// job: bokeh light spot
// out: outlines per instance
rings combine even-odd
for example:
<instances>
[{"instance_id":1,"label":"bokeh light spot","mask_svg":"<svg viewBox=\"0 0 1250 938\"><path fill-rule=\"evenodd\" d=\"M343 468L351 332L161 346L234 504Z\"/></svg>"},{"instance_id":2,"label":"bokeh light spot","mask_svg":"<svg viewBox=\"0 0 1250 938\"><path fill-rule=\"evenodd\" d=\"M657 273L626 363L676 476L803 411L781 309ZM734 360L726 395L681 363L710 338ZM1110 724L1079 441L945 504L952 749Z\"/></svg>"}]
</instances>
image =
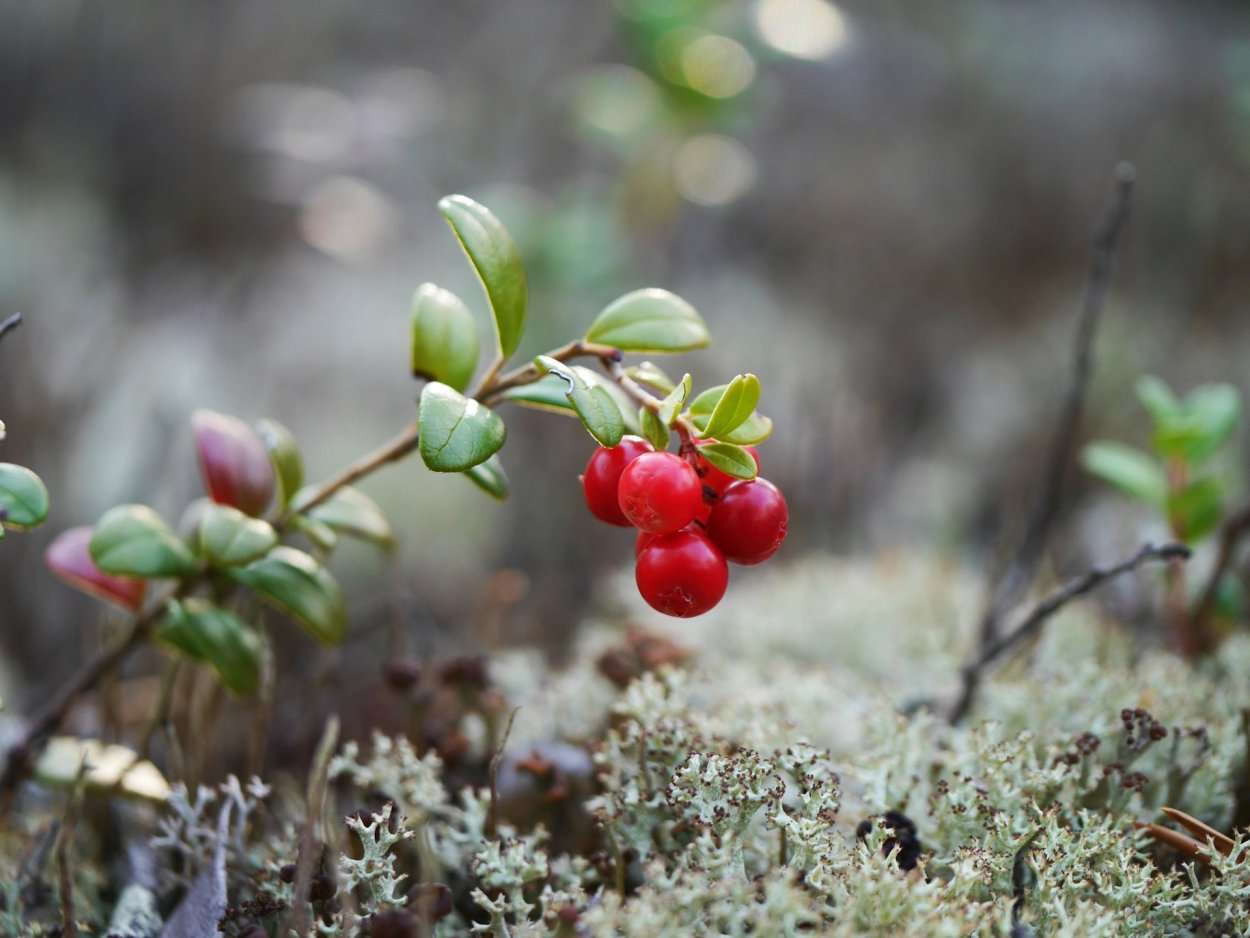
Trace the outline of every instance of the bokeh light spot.
<instances>
[{"instance_id":1,"label":"bokeh light spot","mask_svg":"<svg viewBox=\"0 0 1250 938\"><path fill-rule=\"evenodd\" d=\"M762 40L777 51L797 58L814 60L831 57L848 43L849 33L845 18L839 9L825 0L759 0L756 12L756 26Z\"/></svg>"},{"instance_id":2,"label":"bokeh light spot","mask_svg":"<svg viewBox=\"0 0 1250 938\"><path fill-rule=\"evenodd\" d=\"M720 135L706 134L693 137L682 144L677 151L673 164L674 183L679 193L690 202L706 206L724 205L737 200L750 190L756 179L756 163L749 151L739 141Z\"/></svg>"}]
</instances>

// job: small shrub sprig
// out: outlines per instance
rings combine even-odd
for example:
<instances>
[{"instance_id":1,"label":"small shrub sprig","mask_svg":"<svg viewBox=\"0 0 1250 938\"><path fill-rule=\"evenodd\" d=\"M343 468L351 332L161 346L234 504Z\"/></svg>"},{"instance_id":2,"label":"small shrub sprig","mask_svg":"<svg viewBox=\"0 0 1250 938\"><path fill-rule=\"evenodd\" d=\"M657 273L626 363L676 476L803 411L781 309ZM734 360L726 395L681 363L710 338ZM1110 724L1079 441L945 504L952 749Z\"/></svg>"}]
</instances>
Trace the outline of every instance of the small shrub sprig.
<instances>
[{"instance_id":1,"label":"small shrub sprig","mask_svg":"<svg viewBox=\"0 0 1250 938\"><path fill-rule=\"evenodd\" d=\"M527 320L527 276L515 243L494 213L466 196L452 195L438 205L483 286L494 329L496 353L480 374L478 328L467 304L453 293L428 282L417 289L412 304L411 371L423 381L415 419L385 444L320 483L306 485L302 455L292 434L276 420L261 420L254 428L234 416L199 410L191 420L206 495L189 507L178 532L148 506L133 503L111 509L93 526L66 530L47 548L46 563L63 580L133 615L128 634L91 663L38 714L11 753L4 782L9 789L27 770L32 756L62 721L69 704L138 648L153 642L180 657L211 668L227 691L242 696L255 693L265 676L266 637L239 612L248 593L291 620L322 644L338 645L347 634L347 612L341 588L326 565L341 537L359 538L387 549L395 539L384 510L353 485L378 469L416 452L431 471L462 474L497 499L507 498L509 485L498 457L508 433L496 407L509 402L576 416L601 448L591 459L619 465L620 493L607 492L651 540L639 548L639 589L654 607L671 615L696 615L718 602L727 584L726 560L754 564L774 553L786 531L785 501L773 485L757 478L755 446L771 434L772 422L757 412L761 382L748 373L694 395L691 375L675 383L649 361L626 366L625 354L677 354L708 346L712 336L691 305L665 289L631 291L602 310L583 336L507 371L505 367L521 343ZM0 465L0 508L9 527L35 524L47 515L46 492L27 470ZM659 474L641 474L618 455L643 447ZM599 363L599 371L575 363L579 358Z\"/></svg>"}]
</instances>

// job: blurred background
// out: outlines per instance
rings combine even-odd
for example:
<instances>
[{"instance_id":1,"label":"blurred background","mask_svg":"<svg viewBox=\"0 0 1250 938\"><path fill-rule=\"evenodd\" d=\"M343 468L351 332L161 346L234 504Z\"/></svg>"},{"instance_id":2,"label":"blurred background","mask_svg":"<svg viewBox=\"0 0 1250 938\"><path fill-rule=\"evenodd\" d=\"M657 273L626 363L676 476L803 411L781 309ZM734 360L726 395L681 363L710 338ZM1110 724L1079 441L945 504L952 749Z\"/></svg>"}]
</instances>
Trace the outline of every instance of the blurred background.
<instances>
[{"instance_id":1,"label":"blurred background","mask_svg":"<svg viewBox=\"0 0 1250 938\"><path fill-rule=\"evenodd\" d=\"M818 550L863 553L910 545L992 565L1021 523L1063 387L1093 222L1108 203L1116 161L1133 161L1140 181L1098 347L1098 368L1082 433L1141 442L1147 423L1131 392L1138 375L1155 372L1182 390L1211 379L1247 386L1250 371L1250 4L1229 1L1017 0L479 0L126 5L0 0L0 314L21 310L27 321L0 346L0 414L9 427L2 458L32 466L50 486L54 512L47 527L0 544L0 693L21 708L40 700L100 641L99 605L58 584L41 563L49 539L121 502L145 501L173 521L199 490L188 417L198 407L285 422L303 444L310 478L322 478L411 420L417 388L407 371L409 298L426 279L462 294L487 322L481 292L435 206L440 195L461 191L492 207L517 238L531 274L531 324L520 354L535 354L577 335L605 303L636 286L661 285L689 299L709 322L716 344L678 363L706 386L753 370L778 430L762 450L763 472L787 492L793 520L783 559ZM594 445L575 422L511 409L505 459L515 497L501 507L459 478L434 476L412 459L362 484L389 512L401 539L394 557L348 545L334 559L354 617L341 674L373 675L398 635L417 656L535 642L558 652L580 619L603 604L595 584L630 561L632 538L591 520L575 481ZM1105 488L1074 471L1055 553L1071 565L1122 553L1145 521ZM291 655L320 668L315 649L291 632Z\"/></svg>"}]
</instances>

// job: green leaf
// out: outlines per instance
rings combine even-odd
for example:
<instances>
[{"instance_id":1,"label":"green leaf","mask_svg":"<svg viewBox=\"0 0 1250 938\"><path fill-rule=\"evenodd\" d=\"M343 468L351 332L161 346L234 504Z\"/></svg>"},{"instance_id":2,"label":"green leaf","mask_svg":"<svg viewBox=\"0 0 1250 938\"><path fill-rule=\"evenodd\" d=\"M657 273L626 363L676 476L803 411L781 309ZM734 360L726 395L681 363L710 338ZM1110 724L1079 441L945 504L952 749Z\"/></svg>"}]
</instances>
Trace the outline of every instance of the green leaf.
<instances>
[{"instance_id":1,"label":"green leaf","mask_svg":"<svg viewBox=\"0 0 1250 938\"><path fill-rule=\"evenodd\" d=\"M323 523L302 514L292 514L289 520L291 526L305 535L314 545L320 551L327 554L333 551L338 543L339 537L335 530Z\"/></svg>"},{"instance_id":2,"label":"green leaf","mask_svg":"<svg viewBox=\"0 0 1250 938\"><path fill-rule=\"evenodd\" d=\"M266 557L247 566L229 571L231 577L255 591L261 598L298 622L316 639L326 644L340 644L345 636L347 626L345 601L336 580L307 553L285 546L275 547Z\"/></svg>"},{"instance_id":3,"label":"green leaf","mask_svg":"<svg viewBox=\"0 0 1250 938\"><path fill-rule=\"evenodd\" d=\"M589 384L580 373L549 356L538 356L535 360L535 366L558 378L565 383L568 400L590 434L605 447L613 447L618 444L625 431L624 419L614 398L602 386Z\"/></svg>"},{"instance_id":4,"label":"green leaf","mask_svg":"<svg viewBox=\"0 0 1250 938\"><path fill-rule=\"evenodd\" d=\"M49 512L49 499L47 490L40 478L28 468L10 463L0 463L0 526L21 530L38 526L46 520Z\"/></svg>"},{"instance_id":5,"label":"green leaf","mask_svg":"<svg viewBox=\"0 0 1250 938\"><path fill-rule=\"evenodd\" d=\"M637 434L640 430L634 401L621 387L608 377L592 369L578 365L572 365L571 371L580 376L590 387L601 387L615 402L620 412L626 433Z\"/></svg>"},{"instance_id":6,"label":"green leaf","mask_svg":"<svg viewBox=\"0 0 1250 938\"><path fill-rule=\"evenodd\" d=\"M492 313L500 352L503 357L511 356L518 346L525 327L527 303L527 282L525 270L515 243L502 224L487 208L462 195L450 195L439 201L439 208L472 264L485 290Z\"/></svg>"},{"instance_id":7,"label":"green leaf","mask_svg":"<svg viewBox=\"0 0 1250 938\"><path fill-rule=\"evenodd\" d=\"M199 599L188 599L181 602L172 599L157 626L156 637L194 660L208 664L216 673L224 686L232 693L239 696L251 694L258 684L263 653L260 637L232 613Z\"/></svg>"},{"instance_id":8,"label":"green leaf","mask_svg":"<svg viewBox=\"0 0 1250 938\"><path fill-rule=\"evenodd\" d=\"M673 388L663 400L657 417L667 427L672 427L692 390L692 376L687 372L679 384Z\"/></svg>"},{"instance_id":9,"label":"green leaf","mask_svg":"<svg viewBox=\"0 0 1250 938\"><path fill-rule=\"evenodd\" d=\"M412 302L411 368L414 376L442 382L460 391L468 387L477 366L479 354L479 342L476 324L471 313L458 296L431 283L424 283L417 289Z\"/></svg>"},{"instance_id":10,"label":"green leaf","mask_svg":"<svg viewBox=\"0 0 1250 938\"><path fill-rule=\"evenodd\" d=\"M1226 487L1222 481L1215 477L1206 477L1194 481L1180 489L1169 493L1167 500L1167 513L1170 526L1178 539L1190 543L1197 542L1213 531L1218 525L1222 516Z\"/></svg>"},{"instance_id":11,"label":"green leaf","mask_svg":"<svg viewBox=\"0 0 1250 938\"><path fill-rule=\"evenodd\" d=\"M715 436L719 440L742 446L756 444L768 438L772 431L773 425L770 419L757 413L752 413L746 420L733 430ZM707 389L701 393L690 403L689 410L690 419L703 436L710 436L707 429L713 414L729 386L722 385Z\"/></svg>"},{"instance_id":12,"label":"green leaf","mask_svg":"<svg viewBox=\"0 0 1250 938\"><path fill-rule=\"evenodd\" d=\"M714 467L737 479L749 480L756 478L759 468L748 450L736 445L722 442L716 442L698 446L698 454Z\"/></svg>"},{"instance_id":13,"label":"green leaf","mask_svg":"<svg viewBox=\"0 0 1250 938\"><path fill-rule=\"evenodd\" d=\"M667 395L676 387L676 383L656 365L649 361L644 361L637 365L625 368L626 373L635 380Z\"/></svg>"},{"instance_id":14,"label":"green leaf","mask_svg":"<svg viewBox=\"0 0 1250 938\"><path fill-rule=\"evenodd\" d=\"M1088 471L1117 487L1127 494L1159 509L1163 509L1167 495L1167 483L1164 471L1158 462L1144 452L1112 441L1096 441L1087 445L1082 452L1081 462Z\"/></svg>"},{"instance_id":15,"label":"green leaf","mask_svg":"<svg viewBox=\"0 0 1250 938\"><path fill-rule=\"evenodd\" d=\"M439 382L432 382L423 387L419 407L419 451L424 462L434 472L461 472L481 463L503 447L506 436L506 426L498 416L477 401L467 398L452 388Z\"/></svg>"},{"instance_id":16,"label":"green leaf","mask_svg":"<svg viewBox=\"0 0 1250 938\"><path fill-rule=\"evenodd\" d=\"M568 382L550 374L537 381L509 389L500 396L528 408L547 411L573 417L580 417L568 395ZM600 387L612 398L620 412L626 433L641 433L633 402L624 391L609 379L588 368L574 365L566 367L591 387Z\"/></svg>"},{"instance_id":17,"label":"green leaf","mask_svg":"<svg viewBox=\"0 0 1250 938\"><path fill-rule=\"evenodd\" d=\"M278 480L279 488L279 505L285 507L303 484L304 470L301 453L294 437L286 427L275 420L265 419L257 423L256 430L266 449Z\"/></svg>"},{"instance_id":18,"label":"green leaf","mask_svg":"<svg viewBox=\"0 0 1250 938\"><path fill-rule=\"evenodd\" d=\"M626 294L607 306L593 322L586 336L587 341L615 347L623 351L664 353L679 353L706 347L711 344L711 338L701 317L685 300L665 290L650 288Z\"/></svg>"},{"instance_id":19,"label":"green leaf","mask_svg":"<svg viewBox=\"0 0 1250 938\"><path fill-rule=\"evenodd\" d=\"M271 524L259 519L253 518L230 506L209 503L205 508L199 524L199 536L201 550L206 560L215 567L225 568L250 563L267 553L279 540Z\"/></svg>"},{"instance_id":20,"label":"green leaf","mask_svg":"<svg viewBox=\"0 0 1250 938\"><path fill-rule=\"evenodd\" d=\"M474 484L497 500L502 501L507 500L509 489L507 478L497 457L492 457L488 460L467 470L465 474Z\"/></svg>"},{"instance_id":21,"label":"green leaf","mask_svg":"<svg viewBox=\"0 0 1250 938\"><path fill-rule=\"evenodd\" d=\"M374 500L357 489L349 486L341 489L329 499L307 512L308 517L327 526L336 532L367 541L388 549L394 545L394 533L386 516ZM292 505L298 512L299 499L298 494Z\"/></svg>"},{"instance_id":22,"label":"green leaf","mask_svg":"<svg viewBox=\"0 0 1250 938\"><path fill-rule=\"evenodd\" d=\"M657 415L644 406L639 412L642 436L658 451L666 451L670 437L670 428Z\"/></svg>"},{"instance_id":23,"label":"green leaf","mask_svg":"<svg viewBox=\"0 0 1250 938\"><path fill-rule=\"evenodd\" d=\"M1215 455L1227 442L1235 429L1240 416L1240 398L1236 389L1226 384L1201 386L1190 393L1179 405L1179 411L1156 423L1154 443L1159 452L1167 458L1179 460L1191 465L1199 464Z\"/></svg>"},{"instance_id":24,"label":"green leaf","mask_svg":"<svg viewBox=\"0 0 1250 938\"><path fill-rule=\"evenodd\" d=\"M199 567L190 549L150 507L133 504L118 506L105 513L95 527L89 546L89 552L94 563L103 571L117 575L144 578L182 577L194 574Z\"/></svg>"},{"instance_id":25,"label":"green leaf","mask_svg":"<svg viewBox=\"0 0 1250 938\"><path fill-rule=\"evenodd\" d=\"M757 377L752 374L736 376L726 388L714 408L706 424L701 431L702 437L717 439L727 436L748 420L754 412L760 396L760 383Z\"/></svg>"},{"instance_id":26,"label":"green leaf","mask_svg":"<svg viewBox=\"0 0 1250 938\"><path fill-rule=\"evenodd\" d=\"M1181 404L1166 383L1154 376L1144 376L1136 383L1135 390L1137 398L1156 423L1165 422L1178 416L1181 412Z\"/></svg>"}]
</instances>

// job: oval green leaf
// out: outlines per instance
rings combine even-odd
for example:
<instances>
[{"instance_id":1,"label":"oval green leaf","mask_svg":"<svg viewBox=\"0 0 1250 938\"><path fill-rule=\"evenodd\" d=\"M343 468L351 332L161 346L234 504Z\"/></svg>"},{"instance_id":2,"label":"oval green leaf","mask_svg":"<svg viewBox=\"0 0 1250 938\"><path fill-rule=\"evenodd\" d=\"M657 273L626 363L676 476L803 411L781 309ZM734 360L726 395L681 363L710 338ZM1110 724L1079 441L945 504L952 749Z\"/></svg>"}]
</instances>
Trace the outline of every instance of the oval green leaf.
<instances>
[{"instance_id":1,"label":"oval green leaf","mask_svg":"<svg viewBox=\"0 0 1250 938\"><path fill-rule=\"evenodd\" d=\"M649 361L643 361L637 365L626 367L626 373L636 381L649 386L663 394L668 394L676 387L676 383L656 365Z\"/></svg>"},{"instance_id":2,"label":"oval green leaf","mask_svg":"<svg viewBox=\"0 0 1250 938\"><path fill-rule=\"evenodd\" d=\"M1163 510L1167 496L1167 483L1163 468L1158 462L1144 452L1125 445L1110 441L1096 441L1087 445L1082 452L1081 461L1086 470L1115 486L1125 493L1158 509Z\"/></svg>"},{"instance_id":3,"label":"oval green leaf","mask_svg":"<svg viewBox=\"0 0 1250 938\"><path fill-rule=\"evenodd\" d=\"M419 452L427 467L438 472L462 472L483 462L503 447L506 437L506 428L502 420L488 408L440 382L431 382L422 389L419 407Z\"/></svg>"},{"instance_id":4,"label":"oval green leaf","mask_svg":"<svg viewBox=\"0 0 1250 938\"><path fill-rule=\"evenodd\" d=\"M278 546L265 557L247 566L228 571L231 577L253 590L265 601L295 620L320 642L331 645L341 643L346 634L347 619L345 601L336 580L308 554L290 547Z\"/></svg>"},{"instance_id":5,"label":"oval green leaf","mask_svg":"<svg viewBox=\"0 0 1250 938\"><path fill-rule=\"evenodd\" d=\"M472 482L496 500L503 501L507 499L509 492L507 477L497 457L492 457L488 460L467 470L465 474Z\"/></svg>"},{"instance_id":6,"label":"oval green leaf","mask_svg":"<svg viewBox=\"0 0 1250 938\"><path fill-rule=\"evenodd\" d=\"M730 434L748 420L754 412L760 396L760 384L758 378L752 374L736 376L725 389L716 404L706 424L701 430L701 435L706 438L721 439Z\"/></svg>"},{"instance_id":7,"label":"oval green leaf","mask_svg":"<svg viewBox=\"0 0 1250 938\"><path fill-rule=\"evenodd\" d=\"M286 427L275 420L265 419L257 423L256 430L268 453L278 480L280 505L286 506L303 484L304 470L301 452L294 437Z\"/></svg>"},{"instance_id":8,"label":"oval green leaf","mask_svg":"<svg viewBox=\"0 0 1250 938\"><path fill-rule=\"evenodd\" d=\"M770 419L757 413L752 413L745 421L732 431L723 433L717 436L721 441L743 446L762 442L771 435L773 425ZM722 385L707 389L701 393L690 403L689 410L690 419L703 436L711 436L706 431L715 410L728 386Z\"/></svg>"},{"instance_id":9,"label":"oval green leaf","mask_svg":"<svg viewBox=\"0 0 1250 938\"><path fill-rule=\"evenodd\" d=\"M564 382L566 396L588 432L604 447L614 447L619 443L625 429L623 417L615 400L602 386L589 384L581 374L548 356L539 356L535 361L536 367L549 373Z\"/></svg>"},{"instance_id":10,"label":"oval green leaf","mask_svg":"<svg viewBox=\"0 0 1250 938\"><path fill-rule=\"evenodd\" d=\"M748 451L742 447L730 443L717 442L698 446L698 454L714 467L737 479L749 480L757 477L758 467L754 459Z\"/></svg>"},{"instance_id":11,"label":"oval green leaf","mask_svg":"<svg viewBox=\"0 0 1250 938\"><path fill-rule=\"evenodd\" d=\"M221 568L233 567L249 563L266 554L278 541L277 534L270 524L260 519L253 518L230 506L210 504L205 509L199 523L199 540L202 554L211 565Z\"/></svg>"},{"instance_id":12,"label":"oval green leaf","mask_svg":"<svg viewBox=\"0 0 1250 938\"><path fill-rule=\"evenodd\" d=\"M294 514L289 517L291 526L306 536L318 550L325 554L332 552L338 544L339 537L335 530L323 523L302 514Z\"/></svg>"},{"instance_id":13,"label":"oval green leaf","mask_svg":"<svg viewBox=\"0 0 1250 938\"><path fill-rule=\"evenodd\" d=\"M329 499L313 508L306 515L312 519L324 524L339 533L370 542L387 549L394 545L394 534L388 519L374 500L359 490L349 486L341 489ZM300 500L298 495L293 503L297 511Z\"/></svg>"},{"instance_id":14,"label":"oval green leaf","mask_svg":"<svg viewBox=\"0 0 1250 938\"><path fill-rule=\"evenodd\" d=\"M439 208L469 259L483 285L492 313L500 353L505 358L512 355L518 346L525 327L527 304L527 280L524 267L514 241L497 217L485 207L464 195L450 195L439 201Z\"/></svg>"},{"instance_id":15,"label":"oval green leaf","mask_svg":"<svg viewBox=\"0 0 1250 938\"><path fill-rule=\"evenodd\" d=\"M1167 514L1169 523L1176 537L1187 543L1195 543L1210 534L1218 525L1223 514L1224 498L1227 486L1217 477L1206 477L1194 481L1176 491L1169 493L1167 500Z\"/></svg>"},{"instance_id":16,"label":"oval green leaf","mask_svg":"<svg viewBox=\"0 0 1250 938\"><path fill-rule=\"evenodd\" d=\"M685 403L692 389L692 376L687 372L679 384L674 387L662 401L657 417L667 428L672 426Z\"/></svg>"},{"instance_id":17,"label":"oval green leaf","mask_svg":"<svg viewBox=\"0 0 1250 938\"><path fill-rule=\"evenodd\" d=\"M0 463L0 526L20 530L36 527L45 521L49 512L49 498L47 490L40 478L28 468L10 463Z\"/></svg>"},{"instance_id":18,"label":"oval green leaf","mask_svg":"<svg viewBox=\"0 0 1250 938\"><path fill-rule=\"evenodd\" d=\"M670 428L653 412L644 406L639 412L642 436L658 451L666 451L670 438Z\"/></svg>"},{"instance_id":19,"label":"oval green leaf","mask_svg":"<svg viewBox=\"0 0 1250 938\"><path fill-rule=\"evenodd\" d=\"M1135 392L1139 401L1157 424L1177 417L1181 412L1181 404L1166 383L1154 376L1144 376L1135 384Z\"/></svg>"},{"instance_id":20,"label":"oval green leaf","mask_svg":"<svg viewBox=\"0 0 1250 938\"><path fill-rule=\"evenodd\" d=\"M479 354L479 341L477 327L470 311L458 296L431 283L424 283L417 289L412 302L411 366L414 376L442 382L460 391L468 387L477 366Z\"/></svg>"},{"instance_id":21,"label":"oval green leaf","mask_svg":"<svg viewBox=\"0 0 1250 938\"><path fill-rule=\"evenodd\" d=\"M161 641L185 654L192 659L209 665L230 692L239 696L251 695L258 683L263 653L260 637L235 615L204 600L189 599L181 602L171 600L163 617L159 620L155 635Z\"/></svg>"},{"instance_id":22,"label":"oval green leaf","mask_svg":"<svg viewBox=\"0 0 1250 938\"><path fill-rule=\"evenodd\" d=\"M192 551L150 507L133 504L118 506L105 513L95 527L89 546L89 552L94 563L104 572L124 576L145 578L183 577L196 573L198 566Z\"/></svg>"},{"instance_id":23,"label":"oval green leaf","mask_svg":"<svg viewBox=\"0 0 1250 938\"><path fill-rule=\"evenodd\" d=\"M607 306L593 322L586 336L587 341L633 352L678 353L706 347L711 344L711 338L702 319L689 303L668 291L656 288L648 288L626 294Z\"/></svg>"}]
</instances>

